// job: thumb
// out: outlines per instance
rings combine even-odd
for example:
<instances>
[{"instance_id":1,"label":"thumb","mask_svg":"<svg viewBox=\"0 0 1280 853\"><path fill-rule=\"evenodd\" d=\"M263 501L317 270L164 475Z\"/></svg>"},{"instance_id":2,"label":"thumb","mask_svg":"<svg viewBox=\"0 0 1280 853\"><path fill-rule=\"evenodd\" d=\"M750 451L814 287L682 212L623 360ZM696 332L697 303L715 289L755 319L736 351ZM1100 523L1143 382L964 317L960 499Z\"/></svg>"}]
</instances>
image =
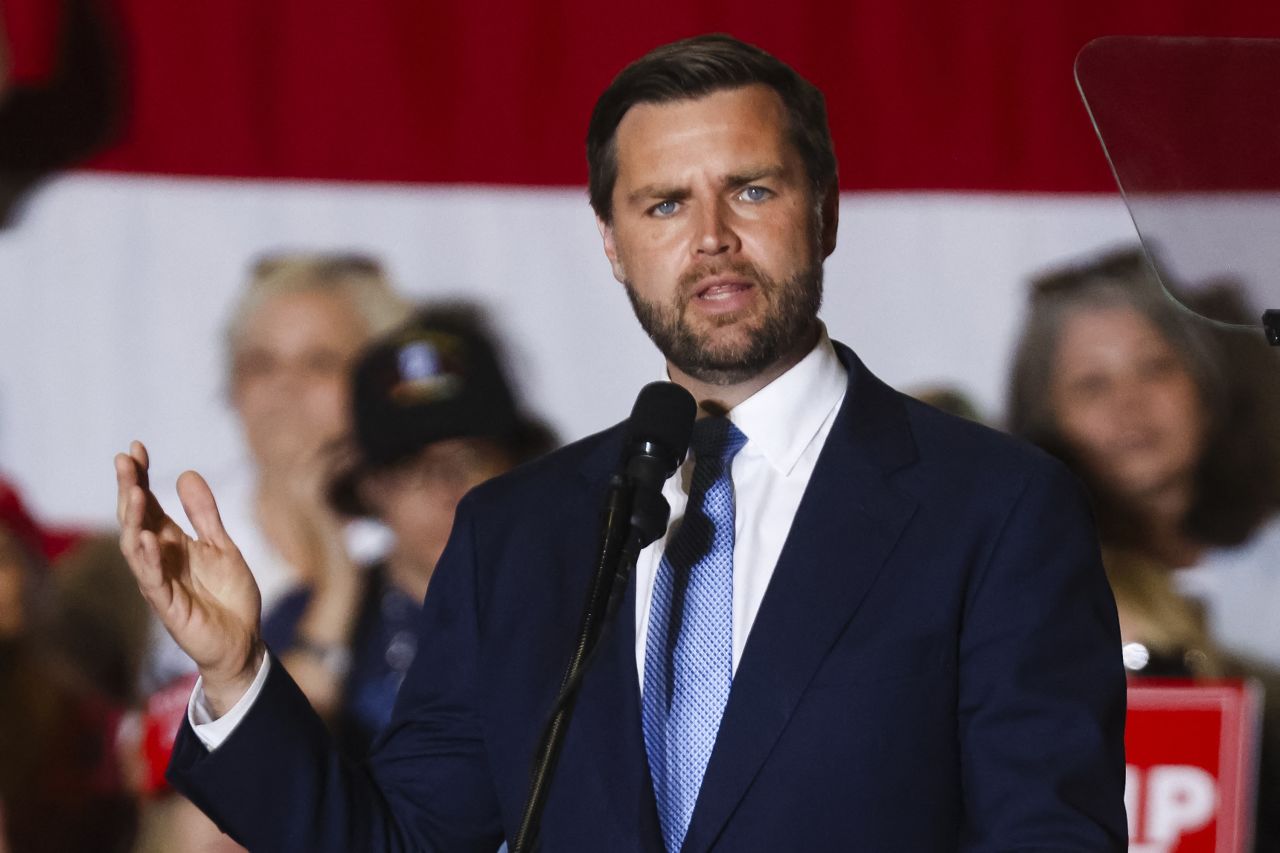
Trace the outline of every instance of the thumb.
<instances>
[{"instance_id":1,"label":"thumb","mask_svg":"<svg viewBox=\"0 0 1280 853\"><path fill-rule=\"evenodd\" d=\"M177 482L178 495L188 518L191 522L200 540L212 543L222 547L232 544L229 536L224 527L212 492L206 481L197 472L189 470L181 474Z\"/></svg>"}]
</instances>

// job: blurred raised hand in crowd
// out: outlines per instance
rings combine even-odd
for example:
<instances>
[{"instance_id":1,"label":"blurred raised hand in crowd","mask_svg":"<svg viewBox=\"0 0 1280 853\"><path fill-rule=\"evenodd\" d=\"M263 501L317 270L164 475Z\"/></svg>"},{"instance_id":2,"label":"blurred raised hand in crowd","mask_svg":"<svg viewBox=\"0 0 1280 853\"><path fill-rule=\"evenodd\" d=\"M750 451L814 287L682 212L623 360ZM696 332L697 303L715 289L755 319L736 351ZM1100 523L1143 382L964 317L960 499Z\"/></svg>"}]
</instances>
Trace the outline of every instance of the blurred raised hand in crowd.
<instances>
[{"instance_id":1,"label":"blurred raised hand in crowd","mask_svg":"<svg viewBox=\"0 0 1280 853\"><path fill-rule=\"evenodd\" d=\"M319 450L327 476L308 480L299 496L324 494L326 503L299 500L293 505L299 530L309 532L317 548L309 576L281 600L262 627L262 597L244 553L231 536L208 484L195 472L186 472L178 481L179 499L198 538L192 538L162 509L149 484L150 459L140 442L116 458L122 551L134 569L140 587L167 630L199 667L206 699L217 714L224 713L245 692L262 661L265 635L316 707L329 718L349 751L362 754L388 719L396 692L415 651L413 623L452 525L455 506L469 488L551 448L555 441L547 427L523 413L502 366L498 348L475 311L456 308L426 310L373 345L356 364L351 392L352 434ZM345 518L374 517L391 529L396 541L385 559L359 571L337 535ZM193 833L191 813L179 808L171 818ZM201 840L202 850L218 841L210 832Z\"/></svg>"},{"instance_id":2,"label":"blurred raised hand in crowd","mask_svg":"<svg viewBox=\"0 0 1280 853\"><path fill-rule=\"evenodd\" d=\"M264 624L264 636L317 710L330 721L344 749L362 757L389 720L395 696L417 649L416 621L433 571L450 533L457 504L470 488L552 448L554 439L546 427L523 412L503 366L500 348L476 309L454 306L421 310L411 321L370 346L354 369L352 394L353 432L332 457L335 464L326 488L329 506L316 513L336 512L345 518L373 518L386 525L395 538L388 555L362 571L336 557L325 562L330 571L314 574L311 584L283 598Z\"/></svg>"},{"instance_id":3,"label":"blurred raised hand in crowd","mask_svg":"<svg viewBox=\"0 0 1280 853\"><path fill-rule=\"evenodd\" d=\"M357 255L321 255L275 256L259 262L230 322L227 335L229 396L241 424L252 465L248 493L230 494L220 488L221 505L241 548L250 555L267 610L285 589L310 577L329 549L328 530L316 530L316 507L322 505L328 446L349 431L349 372L358 353L369 341L405 321L410 307L393 290L377 261Z\"/></svg>"},{"instance_id":4,"label":"blurred raised hand in crowd","mask_svg":"<svg viewBox=\"0 0 1280 853\"><path fill-rule=\"evenodd\" d=\"M255 576L253 594L268 611L284 593L317 577L350 574L348 550L373 547L326 510L323 493L328 474L330 448L349 431L349 372L358 353L372 339L404 321L410 311L377 261L361 254L277 254L257 261L233 310L226 331L227 395L241 426L247 456L237 470L219 472L214 477L225 522ZM157 622L150 633L150 653L142 669L143 691L153 714L143 716L137 747L145 752L143 779L151 778L155 808L148 811L146 825L158 848L177 850L238 850L190 804L167 801L160 771L184 707L175 709L174 697L189 691L196 666ZM160 745L147 741L147 732L164 732ZM160 493L169 499L168 484L158 484Z\"/></svg>"}]
</instances>

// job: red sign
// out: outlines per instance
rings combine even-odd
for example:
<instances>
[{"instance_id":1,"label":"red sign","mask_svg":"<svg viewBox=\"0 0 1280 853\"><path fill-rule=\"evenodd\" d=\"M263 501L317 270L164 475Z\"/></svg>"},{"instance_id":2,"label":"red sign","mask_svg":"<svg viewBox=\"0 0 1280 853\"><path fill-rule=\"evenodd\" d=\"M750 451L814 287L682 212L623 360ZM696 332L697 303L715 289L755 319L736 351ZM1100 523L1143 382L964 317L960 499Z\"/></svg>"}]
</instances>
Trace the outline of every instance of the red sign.
<instances>
[{"instance_id":1,"label":"red sign","mask_svg":"<svg viewBox=\"0 0 1280 853\"><path fill-rule=\"evenodd\" d=\"M1126 737L1127 773L1125 797L1131 853L1244 853L1251 841L1262 691L1250 681L1139 681L1129 686Z\"/></svg>"},{"instance_id":2,"label":"red sign","mask_svg":"<svg viewBox=\"0 0 1280 853\"><path fill-rule=\"evenodd\" d=\"M170 789L164 776L178 732L186 716L188 703L197 679L196 673L192 673L175 679L148 698L143 716L142 749L146 767L146 776L142 783L144 792L149 794L164 793Z\"/></svg>"}]
</instances>

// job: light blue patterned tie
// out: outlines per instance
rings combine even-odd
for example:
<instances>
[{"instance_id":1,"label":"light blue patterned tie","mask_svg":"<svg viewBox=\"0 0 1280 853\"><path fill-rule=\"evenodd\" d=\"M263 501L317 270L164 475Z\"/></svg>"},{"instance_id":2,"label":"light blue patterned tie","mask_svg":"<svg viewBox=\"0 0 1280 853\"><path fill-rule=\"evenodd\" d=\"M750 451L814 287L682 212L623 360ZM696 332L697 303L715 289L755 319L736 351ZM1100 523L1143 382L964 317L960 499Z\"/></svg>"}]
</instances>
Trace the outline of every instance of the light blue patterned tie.
<instances>
[{"instance_id":1,"label":"light blue patterned tie","mask_svg":"<svg viewBox=\"0 0 1280 853\"><path fill-rule=\"evenodd\" d=\"M660 561L652 597L646 647L642 709L643 732L666 850L677 852L683 843L731 687L734 523L734 499L730 472L732 459L748 439L724 417L696 421L691 444L695 460L686 513Z\"/></svg>"}]
</instances>

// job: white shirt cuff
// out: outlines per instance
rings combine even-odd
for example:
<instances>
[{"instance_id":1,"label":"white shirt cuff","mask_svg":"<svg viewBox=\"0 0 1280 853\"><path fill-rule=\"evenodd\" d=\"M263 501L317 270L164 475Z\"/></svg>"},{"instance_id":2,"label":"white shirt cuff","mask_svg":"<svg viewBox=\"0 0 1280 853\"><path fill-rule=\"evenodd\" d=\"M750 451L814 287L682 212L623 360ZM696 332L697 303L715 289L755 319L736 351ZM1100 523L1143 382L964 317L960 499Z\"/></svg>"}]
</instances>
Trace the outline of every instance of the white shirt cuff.
<instances>
[{"instance_id":1,"label":"white shirt cuff","mask_svg":"<svg viewBox=\"0 0 1280 853\"><path fill-rule=\"evenodd\" d=\"M198 679L189 700L187 712L189 721L195 734L209 751L213 751L225 741L247 714L263 689L269 671L270 655L264 655L263 662L252 683L246 692L227 713L215 720L209 707L203 690L203 678Z\"/></svg>"}]
</instances>

